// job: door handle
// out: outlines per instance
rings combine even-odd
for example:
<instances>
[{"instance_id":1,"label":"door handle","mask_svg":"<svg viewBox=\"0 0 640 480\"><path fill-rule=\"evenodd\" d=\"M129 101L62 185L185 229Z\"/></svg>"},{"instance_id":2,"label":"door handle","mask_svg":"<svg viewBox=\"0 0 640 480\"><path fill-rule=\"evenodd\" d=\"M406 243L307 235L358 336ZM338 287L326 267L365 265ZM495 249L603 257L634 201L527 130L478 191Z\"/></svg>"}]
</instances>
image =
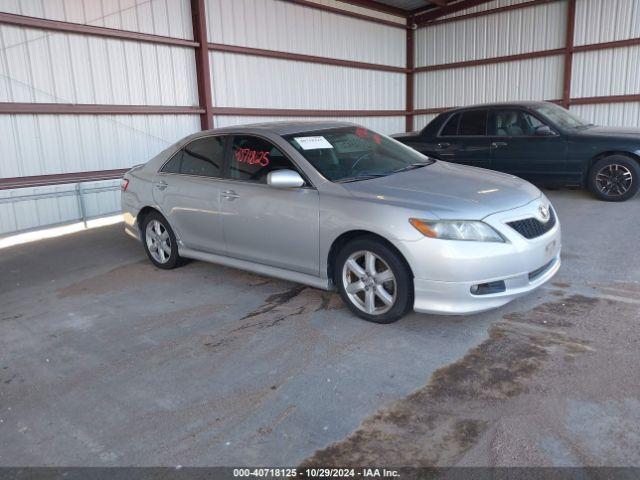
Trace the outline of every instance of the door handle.
<instances>
[{"instance_id":1,"label":"door handle","mask_svg":"<svg viewBox=\"0 0 640 480\"><path fill-rule=\"evenodd\" d=\"M494 148L505 147L509 145L505 142L492 142L491 147Z\"/></svg>"},{"instance_id":2,"label":"door handle","mask_svg":"<svg viewBox=\"0 0 640 480\"><path fill-rule=\"evenodd\" d=\"M156 188L162 191L166 189L168 186L168 184L164 181L159 181L154 184L155 188Z\"/></svg>"},{"instance_id":3,"label":"door handle","mask_svg":"<svg viewBox=\"0 0 640 480\"><path fill-rule=\"evenodd\" d=\"M451 144L447 142L444 142L436 144L437 148L443 149L448 147L452 145Z\"/></svg>"},{"instance_id":4,"label":"door handle","mask_svg":"<svg viewBox=\"0 0 640 480\"><path fill-rule=\"evenodd\" d=\"M223 192L222 191L221 196L224 198L229 199L227 200L232 200L239 197L241 195L238 195L235 191L231 190L228 190Z\"/></svg>"}]
</instances>

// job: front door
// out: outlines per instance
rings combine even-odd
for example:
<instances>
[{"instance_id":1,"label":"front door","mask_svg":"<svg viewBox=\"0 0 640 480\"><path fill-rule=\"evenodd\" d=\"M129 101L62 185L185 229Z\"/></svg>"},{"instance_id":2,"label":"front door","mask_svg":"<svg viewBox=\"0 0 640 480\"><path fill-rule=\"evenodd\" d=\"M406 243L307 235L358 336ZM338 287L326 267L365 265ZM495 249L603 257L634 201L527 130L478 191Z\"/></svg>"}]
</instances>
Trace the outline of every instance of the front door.
<instances>
[{"instance_id":1,"label":"front door","mask_svg":"<svg viewBox=\"0 0 640 480\"><path fill-rule=\"evenodd\" d=\"M220 136L211 136L196 139L184 147L170 159L156 176L153 186L153 195L157 204L182 243L189 248L201 251L220 254L225 253L220 196L224 183L221 179L226 137Z\"/></svg>"},{"instance_id":2,"label":"front door","mask_svg":"<svg viewBox=\"0 0 640 480\"><path fill-rule=\"evenodd\" d=\"M244 135L233 137L231 148L227 164L227 180L221 196L227 254L232 257L312 275L319 275L319 198L317 190L309 185L298 188L276 188L266 185L267 174L271 171L282 169L298 170L291 160L269 141L255 136Z\"/></svg>"},{"instance_id":3,"label":"front door","mask_svg":"<svg viewBox=\"0 0 640 480\"><path fill-rule=\"evenodd\" d=\"M473 109L454 114L444 126L435 140L433 150L436 157L446 161L479 167L489 168L490 160L490 138L487 134L487 123L488 109Z\"/></svg>"},{"instance_id":4,"label":"front door","mask_svg":"<svg viewBox=\"0 0 640 480\"><path fill-rule=\"evenodd\" d=\"M512 174L536 183L547 184L564 184L566 178L567 142L564 136L557 134L552 127L546 125L536 116L529 112L518 109L496 109L490 114L491 148L491 168L500 171Z\"/></svg>"}]
</instances>

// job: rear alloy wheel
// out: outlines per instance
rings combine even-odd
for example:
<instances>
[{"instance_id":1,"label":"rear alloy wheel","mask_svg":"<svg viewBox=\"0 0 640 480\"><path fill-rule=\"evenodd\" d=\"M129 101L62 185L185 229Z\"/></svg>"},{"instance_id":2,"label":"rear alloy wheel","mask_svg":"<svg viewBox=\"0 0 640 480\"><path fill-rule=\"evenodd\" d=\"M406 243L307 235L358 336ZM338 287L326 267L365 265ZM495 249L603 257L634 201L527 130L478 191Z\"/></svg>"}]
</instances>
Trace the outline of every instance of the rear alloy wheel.
<instances>
[{"instance_id":1,"label":"rear alloy wheel","mask_svg":"<svg viewBox=\"0 0 640 480\"><path fill-rule=\"evenodd\" d=\"M624 201L633 197L637 192L640 185L640 169L636 161L628 157L621 155L613 155L602 159L595 163L590 171L589 184L591 190L599 199L607 201Z\"/></svg>"},{"instance_id":2,"label":"rear alloy wheel","mask_svg":"<svg viewBox=\"0 0 640 480\"><path fill-rule=\"evenodd\" d=\"M380 323L390 323L399 319L413 306L413 289L410 272L399 255L381 241L371 238L357 240L346 245L338 256L336 268L336 282L341 295L348 307L357 315L369 321Z\"/></svg>"},{"instance_id":3,"label":"rear alloy wheel","mask_svg":"<svg viewBox=\"0 0 640 480\"><path fill-rule=\"evenodd\" d=\"M180 258L178 254L177 244L175 236L168 223L164 217L158 213L154 212L145 217L143 223L143 243L146 253L153 264L159 268L166 269L171 269L180 265Z\"/></svg>"}]
</instances>

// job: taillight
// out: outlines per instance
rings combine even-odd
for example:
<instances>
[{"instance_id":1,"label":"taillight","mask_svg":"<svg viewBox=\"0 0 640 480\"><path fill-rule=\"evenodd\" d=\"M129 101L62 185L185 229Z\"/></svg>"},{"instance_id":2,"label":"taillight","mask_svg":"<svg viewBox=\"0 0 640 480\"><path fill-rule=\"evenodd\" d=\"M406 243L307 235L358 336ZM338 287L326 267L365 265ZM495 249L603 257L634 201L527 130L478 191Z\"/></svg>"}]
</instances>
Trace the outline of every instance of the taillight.
<instances>
[{"instance_id":1,"label":"taillight","mask_svg":"<svg viewBox=\"0 0 640 480\"><path fill-rule=\"evenodd\" d=\"M121 184L121 189L123 192L127 190L129 184L129 180L127 179L122 179Z\"/></svg>"}]
</instances>

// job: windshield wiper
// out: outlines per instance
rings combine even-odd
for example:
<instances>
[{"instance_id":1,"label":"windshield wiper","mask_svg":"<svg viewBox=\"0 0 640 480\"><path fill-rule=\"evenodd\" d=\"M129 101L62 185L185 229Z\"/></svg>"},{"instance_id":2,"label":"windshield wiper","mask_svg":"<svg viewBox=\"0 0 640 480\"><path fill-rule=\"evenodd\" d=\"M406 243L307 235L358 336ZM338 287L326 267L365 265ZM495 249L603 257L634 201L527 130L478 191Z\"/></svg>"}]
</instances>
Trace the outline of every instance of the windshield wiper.
<instances>
[{"instance_id":1,"label":"windshield wiper","mask_svg":"<svg viewBox=\"0 0 640 480\"><path fill-rule=\"evenodd\" d=\"M433 164L434 162L432 159L431 161L425 162L416 162L396 170L395 170L390 173L397 173L411 170L419 168Z\"/></svg>"},{"instance_id":2,"label":"windshield wiper","mask_svg":"<svg viewBox=\"0 0 640 480\"><path fill-rule=\"evenodd\" d=\"M389 175L389 173L370 173L366 174L362 174L354 176L349 177L345 177L336 181L339 183L347 183L364 180L375 178L382 177Z\"/></svg>"}]
</instances>

